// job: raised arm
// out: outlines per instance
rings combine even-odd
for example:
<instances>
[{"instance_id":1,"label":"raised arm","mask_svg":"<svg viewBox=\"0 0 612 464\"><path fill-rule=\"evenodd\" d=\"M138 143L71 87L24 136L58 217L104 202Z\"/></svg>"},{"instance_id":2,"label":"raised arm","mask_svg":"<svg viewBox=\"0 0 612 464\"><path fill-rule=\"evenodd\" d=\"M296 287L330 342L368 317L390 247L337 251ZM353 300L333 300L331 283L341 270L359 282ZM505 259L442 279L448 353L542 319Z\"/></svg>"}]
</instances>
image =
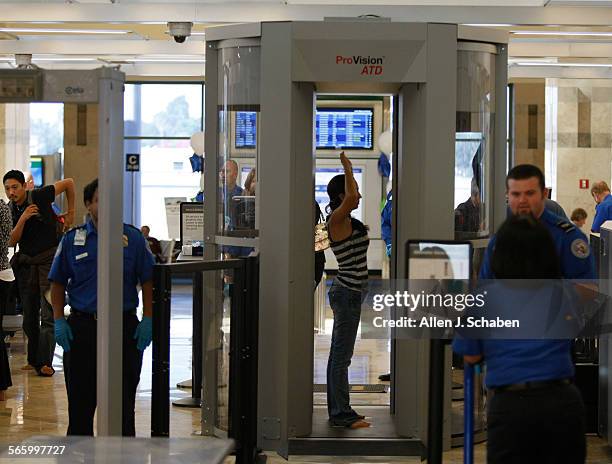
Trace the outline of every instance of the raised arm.
<instances>
[{"instance_id":1,"label":"raised arm","mask_svg":"<svg viewBox=\"0 0 612 464\"><path fill-rule=\"evenodd\" d=\"M358 206L360 196L357 188L357 184L353 176L352 165L350 161L342 151L340 154L340 159L344 169L345 179L345 193L341 204L332 214L328 222L328 227L331 229L332 235L336 236L340 235L339 241L344 238L345 233L334 234L334 230L337 226L346 222L346 219L350 217L350 213ZM350 235L350 229L349 232L346 236Z\"/></svg>"},{"instance_id":2,"label":"raised arm","mask_svg":"<svg viewBox=\"0 0 612 464\"><path fill-rule=\"evenodd\" d=\"M67 178L57 182L54 184L56 196L57 196L64 192L66 193L67 201L68 205L67 212L63 214L64 220L64 229L67 230L74 224L75 206L75 187L74 182L72 178Z\"/></svg>"}]
</instances>

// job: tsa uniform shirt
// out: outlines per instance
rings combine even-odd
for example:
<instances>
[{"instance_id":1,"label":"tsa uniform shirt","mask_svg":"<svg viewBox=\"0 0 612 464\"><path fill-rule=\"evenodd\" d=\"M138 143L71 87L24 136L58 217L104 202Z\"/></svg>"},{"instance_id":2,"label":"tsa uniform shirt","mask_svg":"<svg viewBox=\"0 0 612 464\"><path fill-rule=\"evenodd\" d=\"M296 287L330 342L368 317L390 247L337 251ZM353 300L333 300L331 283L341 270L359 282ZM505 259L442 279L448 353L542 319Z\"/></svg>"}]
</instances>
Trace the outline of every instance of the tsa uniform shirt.
<instances>
[{"instance_id":1,"label":"tsa uniform shirt","mask_svg":"<svg viewBox=\"0 0 612 464\"><path fill-rule=\"evenodd\" d=\"M551 234L554 241L557 253L560 258L561 268L562 274L565 279L595 279L594 259L590 251L590 248L585 235L571 223L564 219L545 209L540 220L547 228ZM495 235L490 239L479 275L479 279L494 279L495 277L492 270L490 261L493 249L495 245Z\"/></svg>"},{"instance_id":2,"label":"tsa uniform shirt","mask_svg":"<svg viewBox=\"0 0 612 464\"><path fill-rule=\"evenodd\" d=\"M599 233L601 226L604 222L608 220L612 220L612 195L608 194L601 203L596 206L596 212L591 229L594 232Z\"/></svg>"},{"instance_id":3,"label":"tsa uniform shirt","mask_svg":"<svg viewBox=\"0 0 612 464\"><path fill-rule=\"evenodd\" d=\"M77 310L88 312L97 312L97 262L98 238L97 231L92 222L88 221L85 225L73 229L65 234L56 253L49 276L49 280L66 286L70 306ZM154 259L141 232L133 226L123 224L123 238L122 236L124 254L123 285L123 311L136 309L139 303L137 285L152 280Z\"/></svg>"}]
</instances>

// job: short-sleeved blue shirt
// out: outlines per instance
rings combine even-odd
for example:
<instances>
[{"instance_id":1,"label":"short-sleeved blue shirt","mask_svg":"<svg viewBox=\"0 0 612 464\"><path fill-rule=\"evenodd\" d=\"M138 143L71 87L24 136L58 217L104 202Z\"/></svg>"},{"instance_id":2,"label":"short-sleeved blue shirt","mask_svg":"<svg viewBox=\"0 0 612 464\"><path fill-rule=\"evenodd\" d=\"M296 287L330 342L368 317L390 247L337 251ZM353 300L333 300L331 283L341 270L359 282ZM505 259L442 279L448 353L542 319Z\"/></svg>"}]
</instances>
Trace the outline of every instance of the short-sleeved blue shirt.
<instances>
[{"instance_id":1,"label":"short-sleeved blue shirt","mask_svg":"<svg viewBox=\"0 0 612 464\"><path fill-rule=\"evenodd\" d=\"M567 340L475 340L456 337L453 342L453 350L462 355L482 355L486 358L487 370L485 384L490 388L531 381L540 381L570 378L575 374L571 358L571 342ZM594 261L585 235L570 222L545 208L540 220L550 232L554 241L556 250L560 258L563 277L567 279L580 279L589 280L595 278ZM479 279L495 279L490 260L495 244L495 235L490 240L479 274Z\"/></svg>"},{"instance_id":2,"label":"short-sleeved blue shirt","mask_svg":"<svg viewBox=\"0 0 612 464\"><path fill-rule=\"evenodd\" d=\"M601 226L604 222L608 220L612 220L612 195L608 194L603 200L603 201L596 206L596 211L591 230L599 234Z\"/></svg>"},{"instance_id":3,"label":"short-sleeved blue shirt","mask_svg":"<svg viewBox=\"0 0 612 464\"><path fill-rule=\"evenodd\" d=\"M65 234L56 253L49 276L49 280L65 285L68 295L68 302L71 307L78 310L92 313L97 311L97 265L98 235L93 222L89 221L84 225L74 228ZM152 280L154 258L148 247L146 240L140 231L132 226L124 224L122 237L124 254L123 285L123 310L127 311L137 309L139 302L137 284L141 284ZM75 244L75 238L78 230L86 230L85 245Z\"/></svg>"},{"instance_id":4,"label":"short-sleeved blue shirt","mask_svg":"<svg viewBox=\"0 0 612 464\"><path fill-rule=\"evenodd\" d=\"M551 234L554 242L557 253L560 258L562 274L565 279L583 279L587 280L595 278L594 259L590 251L590 248L585 235L571 223L564 219L556 215L546 208L540 218L540 220L547 228ZM490 260L495 243L495 235L490 239L479 274L479 279L494 279L495 277L491 268Z\"/></svg>"},{"instance_id":5,"label":"short-sleeved blue shirt","mask_svg":"<svg viewBox=\"0 0 612 464\"><path fill-rule=\"evenodd\" d=\"M527 382L566 379L574 376L574 369L571 357L571 341L567 340L500 340L496 339L482 340L464 339L457 337L453 340L453 351L462 355L483 355L486 361L487 370L485 380L486 388L492 388Z\"/></svg>"}]
</instances>

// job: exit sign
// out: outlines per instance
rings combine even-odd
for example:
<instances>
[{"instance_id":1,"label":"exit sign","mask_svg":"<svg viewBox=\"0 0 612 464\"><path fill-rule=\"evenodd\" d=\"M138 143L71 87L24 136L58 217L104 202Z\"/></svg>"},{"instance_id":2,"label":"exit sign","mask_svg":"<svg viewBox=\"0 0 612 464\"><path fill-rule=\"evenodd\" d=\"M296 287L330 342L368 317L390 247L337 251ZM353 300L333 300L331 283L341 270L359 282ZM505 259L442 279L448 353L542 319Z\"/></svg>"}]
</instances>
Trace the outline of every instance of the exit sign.
<instances>
[{"instance_id":1,"label":"exit sign","mask_svg":"<svg viewBox=\"0 0 612 464\"><path fill-rule=\"evenodd\" d=\"M580 189L588 189L589 187L589 180L587 179L580 179L579 181L579 185Z\"/></svg>"}]
</instances>

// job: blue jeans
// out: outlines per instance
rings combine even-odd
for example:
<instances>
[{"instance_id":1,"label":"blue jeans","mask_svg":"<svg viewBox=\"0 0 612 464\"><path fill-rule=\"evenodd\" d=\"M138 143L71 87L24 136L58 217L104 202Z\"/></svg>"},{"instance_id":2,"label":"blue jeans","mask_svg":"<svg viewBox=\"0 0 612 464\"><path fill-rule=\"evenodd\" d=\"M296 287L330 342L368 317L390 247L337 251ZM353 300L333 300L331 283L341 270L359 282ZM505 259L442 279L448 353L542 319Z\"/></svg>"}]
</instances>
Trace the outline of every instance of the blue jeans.
<instances>
[{"instance_id":1,"label":"blue jeans","mask_svg":"<svg viewBox=\"0 0 612 464\"><path fill-rule=\"evenodd\" d=\"M358 419L358 415L350 406L348 374L348 368L351 363L361 312L362 293L345 287L334 281L329 291L329 301L334 314L334 320L329 359L327 367L327 397L329 420L332 425L349 426Z\"/></svg>"}]
</instances>

